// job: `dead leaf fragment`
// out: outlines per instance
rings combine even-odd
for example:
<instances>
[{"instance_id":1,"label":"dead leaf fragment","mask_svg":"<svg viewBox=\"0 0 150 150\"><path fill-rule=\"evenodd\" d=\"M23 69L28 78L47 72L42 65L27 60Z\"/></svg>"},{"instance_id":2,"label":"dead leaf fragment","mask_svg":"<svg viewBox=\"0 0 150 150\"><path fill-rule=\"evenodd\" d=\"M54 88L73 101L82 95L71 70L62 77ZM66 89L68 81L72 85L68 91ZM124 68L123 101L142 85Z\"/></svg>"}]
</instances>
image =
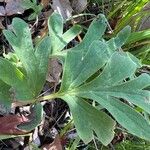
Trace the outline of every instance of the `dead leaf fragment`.
<instances>
[{"instance_id":1,"label":"dead leaf fragment","mask_svg":"<svg viewBox=\"0 0 150 150\"><path fill-rule=\"evenodd\" d=\"M85 10L85 9L87 5L87 0L72 0L72 1L71 5L73 9L76 13L80 13Z\"/></svg>"},{"instance_id":2,"label":"dead leaf fragment","mask_svg":"<svg viewBox=\"0 0 150 150\"><path fill-rule=\"evenodd\" d=\"M44 8L48 6L50 2L49 0L41 0L41 4L42 4Z\"/></svg>"},{"instance_id":3,"label":"dead leaf fragment","mask_svg":"<svg viewBox=\"0 0 150 150\"><path fill-rule=\"evenodd\" d=\"M57 85L59 82L60 76L62 71L62 67L58 61L57 59L51 59L49 60L48 71L47 78L46 79L47 81L55 83Z\"/></svg>"},{"instance_id":4,"label":"dead leaf fragment","mask_svg":"<svg viewBox=\"0 0 150 150\"><path fill-rule=\"evenodd\" d=\"M52 143L50 144L43 145L41 148L43 150L62 150L61 140L60 139L59 135L57 135Z\"/></svg>"},{"instance_id":5,"label":"dead leaf fragment","mask_svg":"<svg viewBox=\"0 0 150 150\"><path fill-rule=\"evenodd\" d=\"M5 16L5 10L3 6L0 6L0 16Z\"/></svg>"},{"instance_id":6,"label":"dead leaf fragment","mask_svg":"<svg viewBox=\"0 0 150 150\"><path fill-rule=\"evenodd\" d=\"M20 14L24 13L25 10L22 6L22 0L5 0L6 5L4 6L0 6L0 16L10 16L16 14ZM3 0L2 2L4 2Z\"/></svg>"},{"instance_id":7,"label":"dead leaf fragment","mask_svg":"<svg viewBox=\"0 0 150 150\"><path fill-rule=\"evenodd\" d=\"M5 6L6 15L9 16L15 14L20 14L24 13L24 9L23 9L21 1L23 0L7 0L5 1L6 3L6 8Z\"/></svg>"},{"instance_id":8,"label":"dead leaf fragment","mask_svg":"<svg viewBox=\"0 0 150 150\"><path fill-rule=\"evenodd\" d=\"M0 17L0 29L5 29L5 28L2 23L4 21L4 17Z\"/></svg>"},{"instance_id":9,"label":"dead leaf fragment","mask_svg":"<svg viewBox=\"0 0 150 150\"><path fill-rule=\"evenodd\" d=\"M73 10L70 4L69 0L53 0L52 8L53 10L58 12L64 19L70 18L72 15Z\"/></svg>"},{"instance_id":10,"label":"dead leaf fragment","mask_svg":"<svg viewBox=\"0 0 150 150\"><path fill-rule=\"evenodd\" d=\"M29 119L27 117L15 115L7 115L9 116L0 117L0 134L3 135L16 135L28 133L25 131L21 130L17 128L18 125L29 121Z\"/></svg>"}]
</instances>

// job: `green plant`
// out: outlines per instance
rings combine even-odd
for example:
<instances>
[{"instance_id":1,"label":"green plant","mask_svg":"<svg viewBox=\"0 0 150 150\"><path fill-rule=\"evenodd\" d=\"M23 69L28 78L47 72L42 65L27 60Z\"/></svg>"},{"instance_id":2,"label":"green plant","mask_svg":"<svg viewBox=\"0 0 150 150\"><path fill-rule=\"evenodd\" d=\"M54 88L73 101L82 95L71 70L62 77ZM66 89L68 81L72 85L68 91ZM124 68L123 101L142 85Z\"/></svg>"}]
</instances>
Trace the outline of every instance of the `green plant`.
<instances>
[{"instance_id":1,"label":"green plant","mask_svg":"<svg viewBox=\"0 0 150 150\"><path fill-rule=\"evenodd\" d=\"M143 25L144 18L148 17L150 16L149 9L145 9L147 8L145 7L149 5L149 0L133 0L113 1L107 0L109 1L99 0L89 0L89 2L93 3L97 3L100 8L100 11L102 8L104 13L105 12L106 17L110 23L110 26L112 26L113 32L109 35L112 37L115 35L127 25L130 25L133 33L130 35L128 40L123 48L125 51L129 51L130 52L139 58L144 64L149 65L150 63L149 57L150 53L149 46L149 40L150 38L149 29L141 31L139 31Z\"/></svg>"},{"instance_id":2,"label":"green plant","mask_svg":"<svg viewBox=\"0 0 150 150\"><path fill-rule=\"evenodd\" d=\"M28 18L28 20L32 20L36 18L39 14L43 8L43 6L39 4L38 6L37 1L38 0L23 0L21 3L23 8L25 9L29 9L33 10L33 12Z\"/></svg>"},{"instance_id":3,"label":"green plant","mask_svg":"<svg viewBox=\"0 0 150 150\"><path fill-rule=\"evenodd\" d=\"M131 52L139 58L141 58L139 59L143 62L142 63L149 65L150 63L149 54L150 56L150 30L148 29L146 30L140 31L131 33L127 41L125 47L124 45L124 50L129 51Z\"/></svg>"},{"instance_id":4,"label":"green plant","mask_svg":"<svg viewBox=\"0 0 150 150\"><path fill-rule=\"evenodd\" d=\"M59 98L67 102L70 108L78 134L82 140L86 143L90 142L94 137L95 134L104 145L108 145L114 137L114 131L116 123L115 120L131 133L143 139L150 140L150 127L149 122L145 119L143 115L136 111L135 106L142 108L145 112L150 113L150 92L146 89L150 84L150 77L148 74L136 75L136 71L141 65L137 58L129 53L126 53L121 50L122 45L125 43L130 34L130 27L128 26L118 33L117 36L107 41L103 39L103 36L107 26L106 19L101 13L91 24L82 42L73 48L62 51L65 47L80 31L80 27L76 25L63 34L63 21L60 15L54 12L49 19L49 36L45 37L39 44L33 47L30 31L28 26L23 20L16 18L13 21L13 30L4 30L3 32L6 38L14 50L17 59L0 58L0 66L1 70L0 75L0 102L9 108L12 102L19 102L23 105L28 104L34 105L35 118L30 123L26 124L21 124L17 127L20 129L29 131L39 124L42 114L42 106L40 105L40 101ZM60 90L56 93L46 96L38 97L45 82L49 57L57 57L62 60L63 69L63 73ZM94 100L104 108L100 110L90 104L90 100ZM113 118L105 112L105 108L113 117ZM14 98L11 96L13 91ZM41 112L39 117L39 111Z\"/></svg>"}]
</instances>

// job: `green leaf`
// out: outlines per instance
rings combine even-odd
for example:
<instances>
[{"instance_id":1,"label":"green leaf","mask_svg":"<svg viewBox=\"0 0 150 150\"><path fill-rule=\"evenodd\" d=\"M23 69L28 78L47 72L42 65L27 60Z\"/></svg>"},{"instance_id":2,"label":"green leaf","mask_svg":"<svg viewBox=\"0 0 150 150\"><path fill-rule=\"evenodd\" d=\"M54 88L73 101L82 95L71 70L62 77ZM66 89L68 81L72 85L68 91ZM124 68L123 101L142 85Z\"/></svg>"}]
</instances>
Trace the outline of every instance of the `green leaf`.
<instances>
[{"instance_id":1,"label":"green leaf","mask_svg":"<svg viewBox=\"0 0 150 150\"><path fill-rule=\"evenodd\" d=\"M29 122L27 122L23 124L18 125L18 128L22 130L29 131L31 131L41 123L43 116L43 107L40 103L36 103L38 104L35 104L33 108L32 107L30 116L27 117L29 117L31 121Z\"/></svg>"},{"instance_id":2,"label":"green leaf","mask_svg":"<svg viewBox=\"0 0 150 150\"><path fill-rule=\"evenodd\" d=\"M37 59L38 63L38 69L37 67L38 71L37 73L38 77L38 82L36 86L36 91L37 91L36 95L38 95L40 91L41 91L43 86L45 82L46 74L47 76L48 65L49 55L51 51L51 44L49 38L50 37L45 37L37 46L36 50L35 51L35 55Z\"/></svg>"},{"instance_id":3,"label":"green leaf","mask_svg":"<svg viewBox=\"0 0 150 150\"><path fill-rule=\"evenodd\" d=\"M11 105L11 98L9 93L10 87L10 86L5 83L1 80L0 81L0 107L1 107L0 111L6 112L10 111ZM4 110L2 110L3 107Z\"/></svg>"},{"instance_id":4,"label":"green leaf","mask_svg":"<svg viewBox=\"0 0 150 150\"><path fill-rule=\"evenodd\" d=\"M61 91L63 91L67 89L72 89L72 87L76 87L84 82L93 74L97 71L105 64L108 59L108 55L109 56L107 52L108 52L107 46L105 43L98 41L94 41L89 48L85 56L82 56L82 53L74 51L72 51L68 52L64 69L63 82L62 81ZM95 59L90 59L93 58ZM95 65L96 64L98 65Z\"/></svg>"},{"instance_id":5,"label":"green leaf","mask_svg":"<svg viewBox=\"0 0 150 150\"><path fill-rule=\"evenodd\" d=\"M107 64L102 73L94 80L89 83L78 88L77 95L85 98L89 98L94 100L98 102L109 111L114 116L116 120L130 132L133 134L145 139L149 139L150 137L146 134L150 132L150 127L148 122L142 118L142 116L133 111L129 106L126 106L121 103L120 104L120 109L124 112L120 113L116 113L114 112L118 109L113 107L113 103L115 103L116 102L119 108L119 103L116 99L117 98L122 98L140 107L144 110L150 113L150 92L142 89L150 85L150 76L146 74L142 75L137 78L122 83L122 81L133 75L134 71L135 73L136 65L132 60L128 57L115 53ZM141 124L137 124L137 120L135 116L137 116L138 120L138 122L142 122L143 124L146 128L142 128L145 130L141 130L142 127ZM128 118L120 120L119 118L125 118L124 115L128 116ZM132 120L131 124L135 124L130 126L129 124ZM136 131L132 129L136 127ZM111 104L109 107L109 103L112 103L112 107ZM125 109L121 109L122 106ZM128 112L130 112L130 115L128 115Z\"/></svg>"},{"instance_id":6,"label":"green leaf","mask_svg":"<svg viewBox=\"0 0 150 150\"><path fill-rule=\"evenodd\" d=\"M138 77L133 78L136 70L139 66L134 62L129 53L116 52L109 58L107 54L107 49L107 45L103 45L103 47L95 47L93 43L93 48L89 50L82 60L80 53L76 54L78 52L68 52L65 64L61 88L59 92L58 91L59 96L67 102L73 114L73 117L77 120L75 114L80 112L81 117L81 109L86 109L83 107L89 107L81 104L83 100L82 98L89 99L96 101L103 107L107 109L120 124L124 127L131 133L144 139L149 140L150 138L150 124L146 121L142 115L137 112L131 107L135 105L140 107L144 110L150 113L150 92L144 89L150 85L150 75L144 74ZM101 70L101 73L95 78L88 82L85 82L87 78L94 74L96 70ZM95 63L96 59L90 59L92 58L96 58L96 49L94 52L94 47L99 51L103 51L99 57L99 62ZM82 121L78 119L75 124L79 133L80 131L80 127L84 121L82 118ZM120 97L125 100L134 105L128 105L120 101ZM91 139L91 136L87 137L83 136L88 132L83 130L82 137L80 138L89 138L88 143ZM96 126L96 122L92 121L92 126L94 131L94 126ZM88 58L88 54L92 53L93 51L93 56ZM84 77L80 79L80 72L82 72ZM83 118L87 121L89 119L84 116ZM105 61L103 61L105 55L107 56ZM95 64L95 68L93 71L93 65L91 64ZM91 135L90 131L87 135ZM77 102L76 97L79 97ZM98 120L98 118L95 117L95 120ZM99 140L103 143L102 139ZM84 60L87 62L84 64ZM75 112L79 109L79 112ZM107 64L104 66L105 62ZM112 128L113 131L113 125Z\"/></svg>"},{"instance_id":7,"label":"green leaf","mask_svg":"<svg viewBox=\"0 0 150 150\"><path fill-rule=\"evenodd\" d=\"M131 33L131 34L128 39L126 43L127 44L129 44L137 42L141 40L150 39L150 29L146 29L148 30L138 31L140 32L135 32Z\"/></svg>"},{"instance_id":8,"label":"green leaf","mask_svg":"<svg viewBox=\"0 0 150 150\"><path fill-rule=\"evenodd\" d=\"M76 46L68 50L80 51L81 49L83 53L86 53L89 48L89 47L93 41L101 39L106 29L106 27L107 25L105 16L101 14L99 14L96 19L94 19L90 25L86 34L82 42Z\"/></svg>"},{"instance_id":9,"label":"green leaf","mask_svg":"<svg viewBox=\"0 0 150 150\"><path fill-rule=\"evenodd\" d=\"M119 31L131 21L132 17L142 10L145 4L149 2L149 0L138 0L136 1L130 5L128 7L126 10L124 17L121 18L118 22L115 28L115 33L117 33Z\"/></svg>"},{"instance_id":10,"label":"green leaf","mask_svg":"<svg viewBox=\"0 0 150 150\"><path fill-rule=\"evenodd\" d=\"M98 101L113 115L116 120L120 124L125 128L129 131L128 132L132 133L132 134L137 136L143 139L150 140L150 125L141 114L137 112L133 109L119 100L115 98L111 97L108 97L107 100L105 96L105 98L100 96L93 96L93 98L97 101Z\"/></svg>"},{"instance_id":11,"label":"green leaf","mask_svg":"<svg viewBox=\"0 0 150 150\"><path fill-rule=\"evenodd\" d=\"M24 74L17 68L7 60L3 58L0 58L0 66L1 70L0 75L0 79L7 84L13 88L13 92L16 92L14 93L16 98L19 99L26 99L28 100L33 97L33 93L32 89L28 89L27 84L27 80ZM7 94L9 94L8 92Z\"/></svg>"},{"instance_id":12,"label":"green leaf","mask_svg":"<svg viewBox=\"0 0 150 150\"><path fill-rule=\"evenodd\" d=\"M110 54L113 54L116 50L121 48L126 42L128 38L130 35L131 31L131 27L129 26L127 26L119 32L115 38L112 38L108 41L107 42L109 49Z\"/></svg>"},{"instance_id":13,"label":"green leaf","mask_svg":"<svg viewBox=\"0 0 150 150\"><path fill-rule=\"evenodd\" d=\"M28 20L32 20L36 18L39 14L43 8L43 6L41 5L37 5L37 0L22 0L21 2L21 6L25 9L32 9L34 11L28 18Z\"/></svg>"},{"instance_id":14,"label":"green leaf","mask_svg":"<svg viewBox=\"0 0 150 150\"><path fill-rule=\"evenodd\" d=\"M25 77L23 73L16 67L7 60L3 58L1 58L0 61L0 69L1 67L0 79L5 82L5 83L14 87L20 86L20 84L21 84L25 81Z\"/></svg>"},{"instance_id":15,"label":"green leaf","mask_svg":"<svg viewBox=\"0 0 150 150\"><path fill-rule=\"evenodd\" d=\"M34 50L32 42L30 30L27 24L22 20L18 18L14 18L12 24L13 28L13 32L9 30L4 30L3 32L5 36L13 48L16 54L22 63L27 73L28 79L28 84L35 90L37 78L37 74L38 70L37 69L38 67L36 58L34 54Z\"/></svg>"},{"instance_id":16,"label":"green leaf","mask_svg":"<svg viewBox=\"0 0 150 150\"><path fill-rule=\"evenodd\" d=\"M58 13L54 12L50 17L48 23L49 32L51 40L52 46L52 54L56 54L62 50L65 46L79 34L81 30L81 27L77 25L74 26L67 31L63 34L63 18Z\"/></svg>"},{"instance_id":17,"label":"green leaf","mask_svg":"<svg viewBox=\"0 0 150 150\"><path fill-rule=\"evenodd\" d=\"M84 100L75 96L68 95L64 95L66 96L62 97L68 104L72 113L75 125L77 129L78 133L81 138L85 143L89 143L94 137L93 133L94 131L100 141L105 145L107 145L112 141L114 134L113 129L114 131L115 126L115 122L106 114L104 112L100 111L93 107Z\"/></svg>"},{"instance_id":18,"label":"green leaf","mask_svg":"<svg viewBox=\"0 0 150 150\"><path fill-rule=\"evenodd\" d=\"M7 61L7 65L12 69L8 71L8 67L3 66L3 73L1 79L2 80L14 88L15 92L14 90L17 100L23 101L21 100L32 100L38 96L42 89L46 79L46 75L48 67L48 62L49 56L51 49L51 44L49 38L50 37L45 37L37 46L36 44L36 48L33 47L31 35L30 30L27 23L26 23L22 20L18 18L14 18L12 23L13 29L13 31L9 30L3 30L4 34L9 42L13 48L15 52L15 54L20 61L17 62L22 64L19 66L16 61L15 63L11 61L9 62ZM1 58L1 62L3 60L3 64L6 60L2 59ZM6 74L6 77L3 75ZM16 66L17 68L14 67Z\"/></svg>"}]
</instances>

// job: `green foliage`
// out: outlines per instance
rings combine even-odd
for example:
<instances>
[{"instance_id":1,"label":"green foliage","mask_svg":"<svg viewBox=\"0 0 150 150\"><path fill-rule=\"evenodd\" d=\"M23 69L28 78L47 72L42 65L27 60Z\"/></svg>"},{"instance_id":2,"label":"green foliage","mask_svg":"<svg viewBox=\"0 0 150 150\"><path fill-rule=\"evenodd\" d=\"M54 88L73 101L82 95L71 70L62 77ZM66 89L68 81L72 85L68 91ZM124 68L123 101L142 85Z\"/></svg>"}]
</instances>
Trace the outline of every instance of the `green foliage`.
<instances>
[{"instance_id":1,"label":"green foliage","mask_svg":"<svg viewBox=\"0 0 150 150\"><path fill-rule=\"evenodd\" d=\"M143 25L143 23L145 19L143 18L148 18L150 14L149 11L150 10L145 7L149 5L149 0L125 0L121 1L121 0L116 1L104 0L89 0L89 2L94 3L96 3L99 7L101 11L101 7L102 8L102 12L105 13L107 19L109 20L110 24L110 25L113 29L112 37L122 30L126 25L130 25L132 31L137 31L132 33L125 44L125 45L123 48L124 50L129 51L140 59L143 64L149 65L150 63L149 57L150 53L149 46L149 40L150 36L149 33L149 29L143 31L139 31Z\"/></svg>"},{"instance_id":2,"label":"green foliage","mask_svg":"<svg viewBox=\"0 0 150 150\"><path fill-rule=\"evenodd\" d=\"M115 28L115 32L118 32L119 31L131 21L133 17L133 15L135 15L141 11L145 5L145 4L149 2L149 0L137 0L133 2L128 3L130 4L129 5L123 13L124 17L121 18ZM136 23L136 20L135 21Z\"/></svg>"},{"instance_id":3,"label":"green foliage","mask_svg":"<svg viewBox=\"0 0 150 150\"><path fill-rule=\"evenodd\" d=\"M142 40L150 39L150 29L146 29L148 30L145 30L137 32L133 32L129 37L126 43L127 44L129 44L141 41Z\"/></svg>"},{"instance_id":4,"label":"green foliage","mask_svg":"<svg viewBox=\"0 0 150 150\"><path fill-rule=\"evenodd\" d=\"M77 25L74 26L64 33L63 32L63 19L59 14L55 13L53 13L50 17L48 23L49 33L50 35L52 48L51 55L55 55L57 56L62 55L61 51L63 50L66 45L67 47L67 44L71 41L80 33L81 29L81 27Z\"/></svg>"},{"instance_id":5,"label":"green foliage","mask_svg":"<svg viewBox=\"0 0 150 150\"><path fill-rule=\"evenodd\" d=\"M14 30L4 30L3 32L5 36L13 48L14 49L14 53L9 53L8 55L4 54L5 58L0 58L0 66L1 70L0 75L0 101L10 112L11 103L14 101L18 101L26 104L35 102L36 97L38 96L42 89L46 79L46 77L48 66L48 61L51 48L51 46L50 41L48 37L45 37L39 44L34 47L32 42L31 35L28 25L22 20L18 18L15 18L12 23L13 29ZM34 105L32 112L33 111L31 118L31 121L20 126L21 129L24 130L30 131L34 129L41 121L42 116L43 116L41 103ZM2 138L6 138L11 136L7 136L3 135Z\"/></svg>"},{"instance_id":6,"label":"green foliage","mask_svg":"<svg viewBox=\"0 0 150 150\"><path fill-rule=\"evenodd\" d=\"M42 5L37 5L37 0L22 0L21 3L23 8L26 9L32 9L33 11L33 12L28 18L28 20L32 20L36 18L39 14L43 8Z\"/></svg>"},{"instance_id":7,"label":"green foliage","mask_svg":"<svg viewBox=\"0 0 150 150\"><path fill-rule=\"evenodd\" d=\"M9 92L10 86L5 83L1 80L0 81L0 96L1 106L2 104L4 108L5 106L5 111L8 112L6 111L10 111L11 102L11 98Z\"/></svg>"},{"instance_id":8,"label":"green foliage","mask_svg":"<svg viewBox=\"0 0 150 150\"><path fill-rule=\"evenodd\" d=\"M131 30L129 26L127 26L114 37L107 41L103 38L103 36L107 26L107 21L104 15L100 14L91 24L82 42L72 48L62 51L73 38L80 33L80 26L74 26L64 33L63 32L63 19L59 14L53 13L48 22L49 30L49 35L42 40L39 44L34 47L32 43L31 34L28 26L23 20L16 18L13 21L13 30L4 30L4 34L10 44L14 50L14 55L4 56L7 58L0 58L0 66L1 70L0 75L0 83L5 90L1 89L0 96L1 103L3 103L3 98L6 98L6 104L10 104L10 100L14 100L10 95L10 92L14 91L15 100L22 102L31 104L36 101L45 100L51 98L60 98L67 102L71 111L77 131L81 139L86 143L90 142L95 136L105 145L108 145L112 140L114 136L114 131L116 123L115 120L129 132L143 139L150 140L150 127L149 122L145 119L143 115L136 111L135 106L142 108L145 112L150 113L150 92L146 89L150 84L150 77L148 74L136 75L136 71L141 65L138 59L133 56L132 54L123 52L121 49L122 46L127 40L130 35ZM49 56L54 57L58 56L60 60L65 53L63 68L63 73L61 86L59 91L46 97L37 98L41 91L45 81ZM37 103L33 109L35 115L31 122L23 125L19 126L20 129L31 130L40 122L42 115L42 106ZM91 105L91 100L95 101L104 108L100 110ZM113 118L106 112L108 111L113 117Z\"/></svg>"},{"instance_id":9,"label":"green foliage","mask_svg":"<svg viewBox=\"0 0 150 150\"><path fill-rule=\"evenodd\" d=\"M149 124L144 118L141 114L137 113L135 110L119 100L120 97L142 108L149 113L149 92L142 89L150 85L150 79L149 75L143 75L127 82L124 82L126 79L132 77L139 66L139 64L131 54L120 52L110 52L111 49L110 42L105 42L94 40L91 44L88 49L84 45L87 37L93 37L93 33L90 27L82 43L71 49L67 54L67 55L64 67L64 71L62 80L62 84L58 95L67 102L71 109L76 127L78 132L80 136L85 142L89 142L93 138L92 131L100 130L100 128L97 129L97 123L100 127L100 123L96 122L97 118L94 123L91 119L95 115L88 115L88 110L92 109L86 109L86 104L82 104L84 100L81 98L92 99L98 102L112 114L116 120L130 132L135 135L139 136L148 140L150 131ZM112 39L114 47L113 49L116 50L120 48L124 44L127 39L129 35L130 28L127 27L119 33L116 38ZM112 140L112 133L110 132L104 135L98 132L95 132L103 144L106 145ZM104 68L101 74L95 79L89 83L86 83L86 80L103 67ZM115 124L105 116L104 120L109 122L106 127L108 132L111 128L112 132ZM104 33L103 28L98 32ZM81 120L79 119L84 117L85 121ZM81 128L86 125L87 128ZM136 122L138 117L139 123ZM87 114L85 116L85 109ZM105 63L107 65L104 67ZM95 33L94 37L96 37ZM143 130L143 126L145 127ZM93 21L96 22L96 20Z\"/></svg>"},{"instance_id":10,"label":"green foliage","mask_svg":"<svg viewBox=\"0 0 150 150\"><path fill-rule=\"evenodd\" d=\"M150 46L149 42L150 38L150 30L148 29L146 30L140 31L131 33L131 34L128 39L126 43L125 48L126 50L130 51L139 58L140 58L141 62L148 65L150 64Z\"/></svg>"},{"instance_id":11,"label":"green foliage","mask_svg":"<svg viewBox=\"0 0 150 150\"><path fill-rule=\"evenodd\" d=\"M120 143L116 144L115 148L118 150L123 150L121 149L130 150L134 150L132 149L141 150L149 150L150 148L150 143L141 139L135 138L131 139L128 139Z\"/></svg>"},{"instance_id":12,"label":"green foliage","mask_svg":"<svg viewBox=\"0 0 150 150\"><path fill-rule=\"evenodd\" d=\"M85 80L89 78L91 74L96 72L97 70L93 70L93 65L91 63L96 64L96 59L92 60L92 63L88 62L87 65L89 65L87 68L84 62L84 59L86 63L87 62L88 54L86 54L84 58L79 57L81 53L71 52L67 54L66 62L64 68L64 72L62 82L62 86L59 94L61 98L66 100L70 107L72 111L75 123L77 127L79 134L85 142L92 139L92 135L86 131L81 127L86 125L88 121L84 123L83 119L81 121L80 117L92 122L92 125L89 125L92 128L96 128L94 127L99 119L97 118L94 123L90 120L90 116L84 114L87 106L82 104L82 99L78 99L80 97L88 99L92 99L98 102L112 114L116 120L130 132L140 137L148 140L150 131L149 124L142 116L133 109L119 100L119 98L123 98L136 105L142 107L145 111L149 112L149 92L142 89L150 84L150 77L147 75L143 75L127 82L122 82L127 78L132 76L137 68L137 66L127 54L121 53L114 53L108 61L101 74L97 78L93 80L88 83L85 83ZM107 137L106 141L103 141L99 138L103 144L107 145L111 140L111 135L108 134L103 136L102 131L100 134L103 140ZM101 60L105 60L105 53L101 52ZM102 130L106 130L104 127L110 130L110 127L106 127L106 123ZM96 69L100 69L105 63L101 62L101 66ZM90 110L89 112L92 118L94 118L91 112ZM111 123L111 130L113 130L113 124ZM100 48L96 50L102 51L103 49ZM75 57L77 61L73 61ZM75 100L77 104L73 104ZM107 121L106 117L104 120ZM81 116L77 118L76 116ZM88 129L88 124L86 126ZM108 122L107 125L110 125ZM81 109L80 107L84 107ZM96 53L93 54L97 55ZM102 124L102 118L101 121ZM95 133L98 134L98 132Z\"/></svg>"},{"instance_id":13,"label":"green foliage","mask_svg":"<svg viewBox=\"0 0 150 150\"><path fill-rule=\"evenodd\" d=\"M19 59L22 65L22 68L18 68L8 60L1 58L0 61L1 70L2 71L0 79L12 87L15 93L16 99L23 100L32 100L37 97L39 93L40 93L45 81L47 71L49 54L51 49L50 42L48 37L45 37L35 49L33 46L32 40L31 38L31 34L28 25L22 20L18 18L15 18L12 23L13 27L13 30L4 30L3 32L5 36L13 48L15 53ZM10 68L9 70L6 68ZM44 56L44 59L40 59L43 58Z\"/></svg>"}]
</instances>

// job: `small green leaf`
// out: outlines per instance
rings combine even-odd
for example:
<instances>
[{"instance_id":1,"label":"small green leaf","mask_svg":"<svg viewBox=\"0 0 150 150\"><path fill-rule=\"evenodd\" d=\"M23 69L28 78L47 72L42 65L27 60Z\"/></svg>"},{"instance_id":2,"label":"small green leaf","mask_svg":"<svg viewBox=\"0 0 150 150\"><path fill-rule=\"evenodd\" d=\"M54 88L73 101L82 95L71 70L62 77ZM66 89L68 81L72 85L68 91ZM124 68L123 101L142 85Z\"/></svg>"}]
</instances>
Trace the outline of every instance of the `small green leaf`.
<instances>
[{"instance_id":1,"label":"small green leaf","mask_svg":"<svg viewBox=\"0 0 150 150\"><path fill-rule=\"evenodd\" d=\"M48 23L49 33L51 38L52 48L52 54L56 54L62 50L65 46L79 34L81 30L81 27L77 25L74 26L67 31L63 34L63 18L57 13L53 13L50 17L48 22L50 23Z\"/></svg>"},{"instance_id":2,"label":"small green leaf","mask_svg":"<svg viewBox=\"0 0 150 150\"><path fill-rule=\"evenodd\" d=\"M3 58L0 58L0 69L1 67L0 79L6 83L7 84L12 86L16 88L18 86L19 86L26 80L24 74L16 67L7 60Z\"/></svg>"},{"instance_id":3,"label":"small green leaf","mask_svg":"<svg viewBox=\"0 0 150 150\"><path fill-rule=\"evenodd\" d=\"M43 8L43 7L40 3L40 5L37 4L37 0L23 0L20 2L22 7L26 10L27 9L31 9L35 12L31 12L33 13L28 17L28 20L32 20L36 18L39 14Z\"/></svg>"},{"instance_id":4,"label":"small green leaf","mask_svg":"<svg viewBox=\"0 0 150 150\"><path fill-rule=\"evenodd\" d=\"M31 136L30 132L29 134L17 135L0 135L0 140L8 139L11 138L22 137Z\"/></svg>"},{"instance_id":5,"label":"small green leaf","mask_svg":"<svg viewBox=\"0 0 150 150\"><path fill-rule=\"evenodd\" d=\"M110 54L114 53L117 49L119 49L125 44L127 40L130 35L131 31L131 27L129 26L127 26L119 32L116 37L111 39L108 41L107 42L109 49Z\"/></svg>"}]
</instances>

